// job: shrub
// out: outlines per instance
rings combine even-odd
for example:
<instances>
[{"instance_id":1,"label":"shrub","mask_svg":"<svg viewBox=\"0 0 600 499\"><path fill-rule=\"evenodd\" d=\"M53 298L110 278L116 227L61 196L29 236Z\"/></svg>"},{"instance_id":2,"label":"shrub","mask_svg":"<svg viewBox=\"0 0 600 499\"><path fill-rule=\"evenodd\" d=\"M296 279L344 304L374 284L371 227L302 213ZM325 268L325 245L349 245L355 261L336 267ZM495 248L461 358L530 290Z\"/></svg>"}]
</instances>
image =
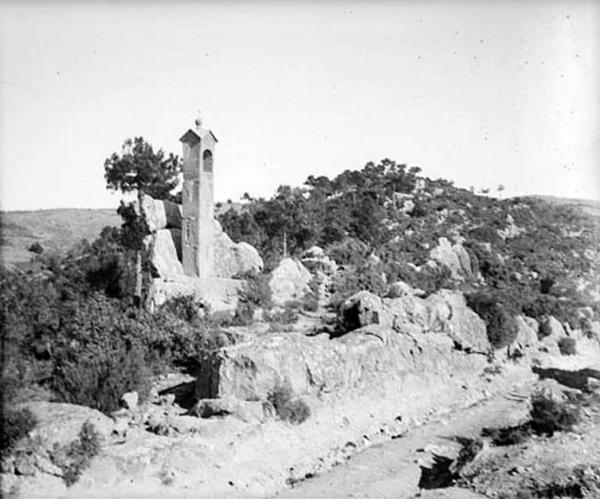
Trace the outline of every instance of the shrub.
<instances>
[{"instance_id":1,"label":"shrub","mask_svg":"<svg viewBox=\"0 0 600 499\"><path fill-rule=\"evenodd\" d=\"M369 248L366 244L359 240L351 238L347 238L343 240L329 245L326 252L328 256L340 265L357 265L364 261L367 257L369 252Z\"/></svg>"},{"instance_id":2,"label":"shrub","mask_svg":"<svg viewBox=\"0 0 600 499\"><path fill-rule=\"evenodd\" d=\"M248 325L253 321L254 313L258 308L268 309L272 307L271 292L269 284L269 275L250 272L237 277L245 280L246 284L240 294L237 308L232 323L234 325Z\"/></svg>"},{"instance_id":3,"label":"shrub","mask_svg":"<svg viewBox=\"0 0 600 499\"><path fill-rule=\"evenodd\" d=\"M43 253L44 249L43 247L39 242L35 242L29 246L28 251L33 252L31 253L39 254Z\"/></svg>"},{"instance_id":4,"label":"shrub","mask_svg":"<svg viewBox=\"0 0 600 499\"><path fill-rule=\"evenodd\" d=\"M352 295L360 291L365 290L369 291L379 296L383 296L387 290L387 284L383 270L379 264L367 261L358 267L351 266L346 268L342 271L337 273L334 279L334 293L331 299L331 304L336 308L346 299Z\"/></svg>"},{"instance_id":5,"label":"shrub","mask_svg":"<svg viewBox=\"0 0 600 499\"><path fill-rule=\"evenodd\" d=\"M518 327L513 315L504 308L503 304L499 302L499 298L490 293L482 292L478 292L467 296L467 300L468 306L474 310L486 323L488 339L494 348L498 349L509 345L515 341L518 333Z\"/></svg>"},{"instance_id":6,"label":"shrub","mask_svg":"<svg viewBox=\"0 0 600 499\"><path fill-rule=\"evenodd\" d=\"M179 296L171 298L164 303L161 307L162 311L171 314L187 322L194 322L203 319L205 314L206 309L204 305L197 301L195 297L191 295Z\"/></svg>"},{"instance_id":7,"label":"shrub","mask_svg":"<svg viewBox=\"0 0 600 499\"><path fill-rule=\"evenodd\" d=\"M291 388L286 385L278 385L268 397L269 402L272 404L276 414L280 420L288 421L293 424L300 424L307 420L310 416L310 408L302 399L294 398Z\"/></svg>"},{"instance_id":8,"label":"shrub","mask_svg":"<svg viewBox=\"0 0 600 499\"><path fill-rule=\"evenodd\" d=\"M285 303L282 309L278 309L274 312L270 312L265 316L267 320L271 322L285 325L295 323L298 318L298 312L302 307L302 303L299 301L292 301Z\"/></svg>"},{"instance_id":9,"label":"shrub","mask_svg":"<svg viewBox=\"0 0 600 499\"><path fill-rule=\"evenodd\" d=\"M484 242L488 242L493 244L497 244L502 241L496 229L492 227L488 226L484 226L480 227L477 227L469 231L469 236L474 239L478 241Z\"/></svg>"},{"instance_id":10,"label":"shrub","mask_svg":"<svg viewBox=\"0 0 600 499\"><path fill-rule=\"evenodd\" d=\"M524 442L529 438L531 431L528 424L520 425L502 428L484 428L482 431L482 436L490 438L494 446L504 446L520 444Z\"/></svg>"},{"instance_id":11,"label":"shrub","mask_svg":"<svg viewBox=\"0 0 600 499\"><path fill-rule=\"evenodd\" d=\"M56 363L51 384L53 390L60 400L71 403L83 405L97 409L107 414L119 408L119 401L123 393L136 390L142 398L146 396L150 387L150 377L152 373L145 361L141 346L128 349L125 344L107 349L94 345L85 353L80 351L75 355L70 355L66 352L62 352Z\"/></svg>"},{"instance_id":12,"label":"shrub","mask_svg":"<svg viewBox=\"0 0 600 499\"><path fill-rule=\"evenodd\" d=\"M540 280L540 293L543 294L549 294L551 290L555 283L555 279L552 277L548 276L541 279Z\"/></svg>"},{"instance_id":13,"label":"shrub","mask_svg":"<svg viewBox=\"0 0 600 499\"><path fill-rule=\"evenodd\" d=\"M221 346L230 341L210 320L193 316L193 307L184 300L175 303L175 312L194 320L188 322L176 316L168 306L153 314L126 306L120 301L88 288L77 271L64 273L60 269L43 275L31 275L8 272L0 273L0 316L3 352L2 384L5 400L10 402L31 388L40 387L52 390L51 396L60 401L86 405L108 413L117 408L120 396L125 392L135 390L143 396L147 390L150 376L164 371L167 367L176 365L193 366L202 350Z\"/></svg>"},{"instance_id":14,"label":"shrub","mask_svg":"<svg viewBox=\"0 0 600 499\"><path fill-rule=\"evenodd\" d=\"M542 395L537 395L532 398L532 407L530 412L532 429L538 434L551 436L557 431L571 431L573 427L579 420L580 415L579 408L567 403L562 403Z\"/></svg>"},{"instance_id":15,"label":"shrub","mask_svg":"<svg viewBox=\"0 0 600 499\"><path fill-rule=\"evenodd\" d=\"M577 353L576 346L576 339L569 337L564 337L559 339L558 344L559 350L562 355L574 355Z\"/></svg>"},{"instance_id":16,"label":"shrub","mask_svg":"<svg viewBox=\"0 0 600 499\"><path fill-rule=\"evenodd\" d=\"M0 452L4 453L10 450L17 442L25 437L36 425L37 421L33 414L26 408L21 410L11 410L3 411L1 424L0 441Z\"/></svg>"},{"instance_id":17,"label":"shrub","mask_svg":"<svg viewBox=\"0 0 600 499\"><path fill-rule=\"evenodd\" d=\"M54 464L62 469L63 473L63 479L67 486L71 486L78 481L82 474L89 466L92 458L99 454L100 448L99 435L91 423L87 422L82 425L77 439L66 446L60 447L57 444L51 453L51 459Z\"/></svg>"}]
</instances>

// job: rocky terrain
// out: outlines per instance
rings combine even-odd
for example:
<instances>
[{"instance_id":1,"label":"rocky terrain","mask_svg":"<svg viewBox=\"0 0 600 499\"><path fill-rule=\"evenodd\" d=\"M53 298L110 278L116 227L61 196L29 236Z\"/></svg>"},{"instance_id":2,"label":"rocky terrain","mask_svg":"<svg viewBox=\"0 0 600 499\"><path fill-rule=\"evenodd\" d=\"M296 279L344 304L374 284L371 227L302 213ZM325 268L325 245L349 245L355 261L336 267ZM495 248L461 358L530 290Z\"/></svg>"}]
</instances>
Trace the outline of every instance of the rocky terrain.
<instances>
[{"instance_id":1,"label":"rocky terrain","mask_svg":"<svg viewBox=\"0 0 600 499\"><path fill-rule=\"evenodd\" d=\"M177 294L147 310L131 304L127 281L131 276L132 251L121 244L126 226L105 228L98 238L51 259L41 253L37 269L2 269L4 432L2 443L2 494L10 497L338 497L598 497L598 387L600 383L600 304L597 218L575 206L551 205L537 199L497 200L478 196L444 181L418 177L418 171L386 161L357 172L346 172L333 180L309 177L306 189L281 188L271 200L259 199L220 213L219 257L226 278L241 276L235 310L217 310L201 297ZM148 201L143 267L146 293L158 278L170 282L178 272L177 237L169 239L176 226L163 204ZM542 419L538 407L551 407ZM287 254L282 258L280 246L284 241ZM21 243L4 239L14 249Z\"/></svg>"}]
</instances>

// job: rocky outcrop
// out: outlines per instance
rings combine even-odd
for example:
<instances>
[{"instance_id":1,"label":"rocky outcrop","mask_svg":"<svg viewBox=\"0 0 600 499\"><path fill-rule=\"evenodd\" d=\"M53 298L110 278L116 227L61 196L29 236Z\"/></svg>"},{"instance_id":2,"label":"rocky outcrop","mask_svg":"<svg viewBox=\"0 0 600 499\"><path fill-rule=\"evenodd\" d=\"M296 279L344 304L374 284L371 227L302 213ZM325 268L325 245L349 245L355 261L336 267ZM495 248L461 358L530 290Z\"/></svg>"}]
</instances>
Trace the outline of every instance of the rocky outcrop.
<instances>
[{"instance_id":1,"label":"rocky outcrop","mask_svg":"<svg viewBox=\"0 0 600 499\"><path fill-rule=\"evenodd\" d=\"M182 225L182 208L180 204L165 200L157 200L146 194L141 195L141 214L145 220L150 232L154 232L168 228L177 228L181 229ZM140 212L138 208L138 214Z\"/></svg>"},{"instance_id":2,"label":"rocky outcrop","mask_svg":"<svg viewBox=\"0 0 600 499\"><path fill-rule=\"evenodd\" d=\"M214 268L212 277L202 279L185 275L182 263L182 210L180 205L167 201L156 200L144 194L141 199L141 209L137 208L145 220L150 233L145 239L145 246L149 252L154 277L147 294L146 305L148 309L154 310L170 299L180 296L192 296L213 312L235 310L238 302L238 293L244 281L230 279L249 273L262 271L263 261L255 248L244 242L234 243L223 230L219 222L215 220Z\"/></svg>"},{"instance_id":3,"label":"rocky outcrop","mask_svg":"<svg viewBox=\"0 0 600 499\"><path fill-rule=\"evenodd\" d=\"M150 255L150 259L153 266L155 274L163 278L172 279L184 275L182 264L178 255L177 246L179 246L179 256L181 253L181 231L177 229L160 229L153 234L149 239Z\"/></svg>"},{"instance_id":4,"label":"rocky outcrop","mask_svg":"<svg viewBox=\"0 0 600 499\"><path fill-rule=\"evenodd\" d=\"M338 313L338 321L343 330L350 331L366 326L373 325L384 325L391 328L393 322L392 312L388 309L384 309L384 305L381 298L368 291L360 291L350 297L341 304Z\"/></svg>"},{"instance_id":5,"label":"rocky outcrop","mask_svg":"<svg viewBox=\"0 0 600 499\"><path fill-rule=\"evenodd\" d=\"M282 305L287 302L303 298L306 293L311 292L308 285L312 278L311 273L298 261L291 258L284 258L273 271L269 281L269 285L272 295L272 300L275 305Z\"/></svg>"},{"instance_id":6,"label":"rocky outcrop","mask_svg":"<svg viewBox=\"0 0 600 499\"><path fill-rule=\"evenodd\" d=\"M326 255L323 249L317 246L313 246L303 253L301 259L301 263L312 273L322 272L326 275L331 276L336 272L338 267L335 261Z\"/></svg>"},{"instance_id":7,"label":"rocky outcrop","mask_svg":"<svg viewBox=\"0 0 600 499\"><path fill-rule=\"evenodd\" d=\"M262 422L265 418L265 413L262 401L249 401L231 397L225 397L213 399L200 399L192 409L191 413L201 418L220 417L230 415L247 422Z\"/></svg>"},{"instance_id":8,"label":"rocky outcrop","mask_svg":"<svg viewBox=\"0 0 600 499\"><path fill-rule=\"evenodd\" d=\"M236 309L239 299L239 292L246 281L233 279L206 278L202 279L181 275L174 279L155 278L148 289L146 305L150 311L154 311L170 299L181 296L192 296L198 302L204 304L211 312L231 312Z\"/></svg>"},{"instance_id":9,"label":"rocky outcrop","mask_svg":"<svg viewBox=\"0 0 600 499\"><path fill-rule=\"evenodd\" d=\"M462 281L465 276L471 275L473 272L471 265L469 254L463 246L458 243L451 245L447 238L441 237L438 241L438 245L430 251L430 258L434 261L448 268L451 272L453 277Z\"/></svg>"},{"instance_id":10,"label":"rocky outcrop","mask_svg":"<svg viewBox=\"0 0 600 499\"><path fill-rule=\"evenodd\" d=\"M538 331L538 336L540 340L540 346L546 351L554 355L558 355L560 351L558 344L559 340L567 336L564 328L560 322L553 316L547 316L540 321Z\"/></svg>"},{"instance_id":11,"label":"rocky outcrop","mask_svg":"<svg viewBox=\"0 0 600 499\"><path fill-rule=\"evenodd\" d=\"M262 271L263 265L262 259L255 248L246 242L234 243L230 238L223 230L219 222L215 220L215 256L214 260L215 268L215 276L222 278L229 278L251 272L258 272Z\"/></svg>"},{"instance_id":12,"label":"rocky outcrop","mask_svg":"<svg viewBox=\"0 0 600 499\"><path fill-rule=\"evenodd\" d=\"M181 231L181 206L177 204L167 201L156 200L144 194L141 201L142 212L151 234L146 238L146 245L150 251L150 259L154 269L155 276L163 279L172 280L184 275L182 264ZM214 240L214 277L227 279L248 273L262 271L263 261L256 249L246 242L234 243L223 230L219 222L215 220Z\"/></svg>"},{"instance_id":13,"label":"rocky outcrop","mask_svg":"<svg viewBox=\"0 0 600 499\"><path fill-rule=\"evenodd\" d=\"M311 338L299 333L276 333L263 336L252 342L221 350L211 357L202 360L202 369L212 374L209 384L200 382L197 393L204 397L235 398L241 400L265 400L276 387L285 384L296 394L338 393L378 383L383 375L393 377L413 367L414 356L419 340L381 326L366 326L333 340L324 335ZM440 337L441 342L422 355L436 359L439 369L445 361L439 350L452 350L452 341L447 338L444 346L444 338Z\"/></svg>"},{"instance_id":14,"label":"rocky outcrop","mask_svg":"<svg viewBox=\"0 0 600 499\"><path fill-rule=\"evenodd\" d=\"M510 239L517 237L526 231L526 229L519 227L515 225L513 217L508 213L506 220L507 224L505 228L501 230L497 230L499 237L505 240Z\"/></svg>"},{"instance_id":15,"label":"rocky outcrop","mask_svg":"<svg viewBox=\"0 0 600 499\"><path fill-rule=\"evenodd\" d=\"M566 333L562 325L555 317L551 316L547 316L540 322L539 327L539 337L542 339L546 338L550 338L556 340L566 336Z\"/></svg>"},{"instance_id":16,"label":"rocky outcrop","mask_svg":"<svg viewBox=\"0 0 600 499\"><path fill-rule=\"evenodd\" d=\"M398 298L403 296L410 295L421 296L425 294L424 290L412 288L410 285L403 281L397 281L392 283L388 287L387 297L392 298Z\"/></svg>"},{"instance_id":17,"label":"rocky outcrop","mask_svg":"<svg viewBox=\"0 0 600 499\"><path fill-rule=\"evenodd\" d=\"M99 411L87 407L65 403L57 403L42 401L35 401L18 404L15 410L27 409L32 413L38 423L30 433L30 437L40 444L42 448L51 451L55 445L62 446L67 445L78 438L82 425L87 422L91 423L101 437L106 438L112 433L114 425L113 421Z\"/></svg>"},{"instance_id":18,"label":"rocky outcrop","mask_svg":"<svg viewBox=\"0 0 600 499\"><path fill-rule=\"evenodd\" d=\"M525 316L517 315L515 318L518 332L515 340L509 347L509 354L513 355L517 352L522 353L528 348L535 346L538 342L538 324L536 320Z\"/></svg>"},{"instance_id":19,"label":"rocky outcrop","mask_svg":"<svg viewBox=\"0 0 600 499\"><path fill-rule=\"evenodd\" d=\"M312 291L316 291L317 307L323 308L329 304L331 296L333 292L333 285L335 276L338 269L337 263L331 258L327 256L322 248L317 246L313 246L307 250L302 254L301 262L311 273L317 286Z\"/></svg>"},{"instance_id":20,"label":"rocky outcrop","mask_svg":"<svg viewBox=\"0 0 600 499\"><path fill-rule=\"evenodd\" d=\"M338 320L343 329L347 331L361 327L372 325L391 327L397 331L413 334L427 332L443 333L453 340L458 348L474 352L487 353L492 349L487 336L485 323L477 314L467 307L465 298L461 293L447 290L442 290L423 300L410 292L398 298L380 298L366 291L362 291L352 296L341 305Z\"/></svg>"}]
</instances>

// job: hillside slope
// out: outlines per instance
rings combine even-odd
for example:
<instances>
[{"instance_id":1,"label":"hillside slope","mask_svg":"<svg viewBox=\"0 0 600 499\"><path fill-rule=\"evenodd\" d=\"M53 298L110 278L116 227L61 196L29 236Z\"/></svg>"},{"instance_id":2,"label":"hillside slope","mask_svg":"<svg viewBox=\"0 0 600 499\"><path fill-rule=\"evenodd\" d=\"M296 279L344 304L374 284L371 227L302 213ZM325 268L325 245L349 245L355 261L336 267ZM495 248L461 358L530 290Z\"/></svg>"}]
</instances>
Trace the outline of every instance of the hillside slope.
<instances>
[{"instance_id":1,"label":"hillside slope","mask_svg":"<svg viewBox=\"0 0 600 499\"><path fill-rule=\"evenodd\" d=\"M0 214L1 220L0 254L3 263L9 266L30 261L33 254L27 250L33 243L38 242L44 248L45 252L63 252L82 239L93 240L97 238L102 228L106 226L118 226L122 222L114 209L53 209L49 210L3 212Z\"/></svg>"}]
</instances>

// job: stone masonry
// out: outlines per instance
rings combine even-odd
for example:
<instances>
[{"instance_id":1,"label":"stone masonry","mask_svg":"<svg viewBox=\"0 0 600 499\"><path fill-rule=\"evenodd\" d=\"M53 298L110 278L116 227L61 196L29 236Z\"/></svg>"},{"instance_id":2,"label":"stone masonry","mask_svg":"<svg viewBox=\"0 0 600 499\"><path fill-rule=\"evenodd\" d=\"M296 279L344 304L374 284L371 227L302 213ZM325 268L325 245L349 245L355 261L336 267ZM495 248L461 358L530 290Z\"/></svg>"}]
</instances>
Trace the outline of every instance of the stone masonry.
<instances>
[{"instance_id":1,"label":"stone masonry","mask_svg":"<svg viewBox=\"0 0 600 499\"><path fill-rule=\"evenodd\" d=\"M183 145L183 176L184 180L182 197L183 207L182 246L182 259L184 273L188 276L202 278L214 276L214 220L213 167L214 150L218 140L210 130L202 128L200 120L196 120L196 128L188 130L180 139Z\"/></svg>"}]
</instances>

